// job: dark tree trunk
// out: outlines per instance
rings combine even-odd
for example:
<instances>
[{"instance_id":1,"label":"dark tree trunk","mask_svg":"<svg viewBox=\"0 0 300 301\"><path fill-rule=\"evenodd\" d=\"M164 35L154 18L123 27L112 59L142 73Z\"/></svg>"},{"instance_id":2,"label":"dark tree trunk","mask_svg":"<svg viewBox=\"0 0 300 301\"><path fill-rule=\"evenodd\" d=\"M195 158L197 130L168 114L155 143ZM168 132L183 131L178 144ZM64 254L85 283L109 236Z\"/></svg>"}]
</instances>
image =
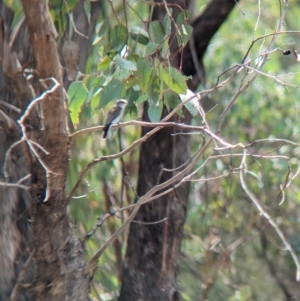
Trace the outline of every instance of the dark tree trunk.
<instances>
[{"instance_id":1,"label":"dark tree trunk","mask_svg":"<svg viewBox=\"0 0 300 301\"><path fill-rule=\"evenodd\" d=\"M135 300L144 301L180 300L180 296L177 275L177 265L188 198L189 184L185 183L165 196L142 206L136 216L135 221L131 223L126 255L123 271L122 284L119 301ZM177 130L169 128L165 128L149 139L142 145L139 166L138 195L143 195L159 182L164 182L174 176L175 172L164 172L159 180L159 174L163 168L172 169L180 166L190 158L190 135L171 135ZM191 44L184 50L183 71L186 75L198 75L196 82L190 82L190 88L194 88L202 78L198 73L204 74L202 59L209 42L213 35L224 21L234 6L235 0L229 0L223 1L215 0L210 3L205 11L194 23L194 48L190 50ZM196 70L190 51L195 51L200 70ZM164 9L160 7L155 10L154 17L159 18L165 14ZM175 67L179 67L179 56L171 61ZM143 120L148 121L147 109L144 108ZM186 114L185 123L190 125L191 117ZM173 55L177 52L176 46L170 45ZM149 130L144 128L141 135L145 135ZM177 3L182 5L182 1L171 1ZM179 121L177 116L171 121ZM158 222L166 218L166 221Z\"/></svg>"},{"instance_id":2,"label":"dark tree trunk","mask_svg":"<svg viewBox=\"0 0 300 301\"><path fill-rule=\"evenodd\" d=\"M132 300L179 300L179 289L177 281L177 263L182 235L182 228L185 220L187 197L190 184L186 183L167 195L141 207L135 219L135 222L131 224L123 275L121 291L119 301ZM166 128L149 139L142 145L139 169L138 195L143 195L153 187L157 182L159 178L159 174L162 168L173 169L181 165L187 161L190 155L189 142L188 135L181 135L171 136L176 131L171 128ZM160 183L164 182L175 174L172 172L164 172L160 179ZM149 121L147 115L146 109L142 119ZM148 131L145 127L142 132L142 136L146 134ZM167 220L163 222L158 222L166 218ZM172 121L178 122L175 117ZM184 121L189 123L190 119ZM148 225L142 223L153 223Z\"/></svg>"}]
</instances>

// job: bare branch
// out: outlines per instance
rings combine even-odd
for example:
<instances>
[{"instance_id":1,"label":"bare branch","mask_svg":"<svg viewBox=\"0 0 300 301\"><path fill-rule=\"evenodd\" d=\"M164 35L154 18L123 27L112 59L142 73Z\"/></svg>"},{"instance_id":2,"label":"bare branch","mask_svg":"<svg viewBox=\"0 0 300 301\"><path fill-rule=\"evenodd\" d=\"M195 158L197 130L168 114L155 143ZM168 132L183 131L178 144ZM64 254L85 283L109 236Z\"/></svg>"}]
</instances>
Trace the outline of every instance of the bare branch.
<instances>
[{"instance_id":1,"label":"bare branch","mask_svg":"<svg viewBox=\"0 0 300 301\"><path fill-rule=\"evenodd\" d=\"M131 120L133 121L130 121L114 125L112 125L112 128L116 128L116 129L124 127L131 125L137 125L145 127L176 127L184 130L197 131L203 131L205 127L187 125L179 123L173 122L160 122L154 123L135 120ZM104 126L96 126L94 127L86 128L78 131L70 135L71 140L72 139L80 135L95 132L102 130L103 130Z\"/></svg>"},{"instance_id":2,"label":"bare branch","mask_svg":"<svg viewBox=\"0 0 300 301\"><path fill-rule=\"evenodd\" d=\"M297 256L281 230L277 224L263 207L260 202L256 197L249 189L246 183L245 179L244 174L246 170L246 160L247 154L245 149L244 154L240 167L240 179L242 187L245 192L251 200L260 213L260 214L264 216L270 224L275 230L279 236L284 245L291 255L297 269L296 276L297 281L300 281L300 264L298 259Z\"/></svg>"}]
</instances>

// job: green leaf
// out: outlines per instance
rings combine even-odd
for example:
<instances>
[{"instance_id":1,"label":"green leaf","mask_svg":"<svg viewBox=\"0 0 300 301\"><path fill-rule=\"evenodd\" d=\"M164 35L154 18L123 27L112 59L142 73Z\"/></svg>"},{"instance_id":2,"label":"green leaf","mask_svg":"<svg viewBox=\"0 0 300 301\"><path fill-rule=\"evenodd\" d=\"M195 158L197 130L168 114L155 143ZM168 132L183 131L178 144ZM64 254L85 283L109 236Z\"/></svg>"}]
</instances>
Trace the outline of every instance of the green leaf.
<instances>
[{"instance_id":1,"label":"green leaf","mask_svg":"<svg viewBox=\"0 0 300 301\"><path fill-rule=\"evenodd\" d=\"M163 27L160 21L156 20L149 23L149 33L151 40L154 44L160 44L163 42L165 35Z\"/></svg>"},{"instance_id":2,"label":"green leaf","mask_svg":"<svg viewBox=\"0 0 300 301\"><path fill-rule=\"evenodd\" d=\"M131 76L132 72L130 70L120 69L118 70L116 70L115 74L114 72L114 77L115 79L124 80L124 79L126 80Z\"/></svg>"},{"instance_id":3,"label":"green leaf","mask_svg":"<svg viewBox=\"0 0 300 301\"><path fill-rule=\"evenodd\" d=\"M120 24L121 25L117 25L111 30L110 39L110 47L111 47L110 51L115 52L119 51L123 48L126 43L127 36L127 32L126 27Z\"/></svg>"},{"instance_id":4,"label":"green leaf","mask_svg":"<svg viewBox=\"0 0 300 301\"><path fill-rule=\"evenodd\" d=\"M100 101L100 108L106 106L110 101L119 99L121 95L122 89L122 82L116 79L112 79L103 89L101 92Z\"/></svg>"},{"instance_id":5,"label":"green leaf","mask_svg":"<svg viewBox=\"0 0 300 301\"><path fill-rule=\"evenodd\" d=\"M179 32L176 33L177 42L180 48L181 47L185 47L185 46L188 42L189 41L193 31L193 27L187 24L183 24L178 27L179 31Z\"/></svg>"},{"instance_id":6,"label":"green leaf","mask_svg":"<svg viewBox=\"0 0 300 301\"><path fill-rule=\"evenodd\" d=\"M157 103L160 97L160 87L161 81L157 75L151 77L148 87L148 94L150 102L151 103Z\"/></svg>"},{"instance_id":7,"label":"green leaf","mask_svg":"<svg viewBox=\"0 0 300 301\"><path fill-rule=\"evenodd\" d=\"M99 63L97 67L99 71L105 71L107 70L109 66L112 61L108 56L105 56Z\"/></svg>"},{"instance_id":8,"label":"green leaf","mask_svg":"<svg viewBox=\"0 0 300 301\"><path fill-rule=\"evenodd\" d=\"M138 111L135 105L131 105L133 106L129 106L127 109L127 114L129 114L131 119L136 119L138 116Z\"/></svg>"},{"instance_id":9,"label":"green leaf","mask_svg":"<svg viewBox=\"0 0 300 301\"><path fill-rule=\"evenodd\" d=\"M124 81L123 80L123 85L125 88L127 90L131 88L132 88L136 91L140 91L140 89L138 85L137 86L138 81L136 77L129 77L129 78Z\"/></svg>"},{"instance_id":10,"label":"green leaf","mask_svg":"<svg viewBox=\"0 0 300 301\"><path fill-rule=\"evenodd\" d=\"M161 100L160 102L152 103L150 103L150 105L148 109L148 115L151 122L158 122L160 120L162 113L163 108L163 104Z\"/></svg>"},{"instance_id":11,"label":"green leaf","mask_svg":"<svg viewBox=\"0 0 300 301\"><path fill-rule=\"evenodd\" d=\"M148 56L154 53L163 46L161 44L149 43L148 45L147 43L146 50L146 55Z\"/></svg>"},{"instance_id":12,"label":"green leaf","mask_svg":"<svg viewBox=\"0 0 300 301\"><path fill-rule=\"evenodd\" d=\"M136 101L139 97L139 93L132 88L131 88L127 90L125 94L125 99L127 99L128 103L128 107L133 106Z\"/></svg>"},{"instance_id":13,"label":"green leaf","mask_svg":"<svg viewBox=\"0 0 300 301\"><path fill-rule=\"evenodd\" d=\"M179 95L174 92L169 90L164 93L164 104L167 108L168 110L172 109L172 110L177 107L180 103L179 97L177 96ZM180 109L176 112L180 117L185 118L183 113L182 109Z\"/></svg>"},{"instance_id":14,"label":"green leaf","mask_svg":"<svg viewBox=\"0 0 300 301\"><path fill-rule=\"evenodd\" d=\"M75 127L79 122L79 113L81 112L81 108L84 102L88 95L88 90L85 85L82 81L76 81L78 82L74 82L69 86L68 93L67 92L69 99L70 106L69 104L69 109L71 112L71 119Z\"/></svg>"},{"instance_id":15,"label":"green leaf","mask_svg":"<svg viewBox=\"0 0 300 301\"><path fill-rule=\"evenodd\" d=\"M109 36L105 33L107 33L109 27L109 23L107 19L98 25L98 27L97 34L96 34L92 43L94 45L98 44L100 42L104 42L102 41L107 40L107 36Z\"/></svg>"},{"instance_id":16,"label":"green leaf","mask_svg":"<svg viewBox=\"0 0 300 301\"><path fill-rule=\"evenodd\" d=\"M141 94L137 100L135 102L136 105L140 105L141 104L149 98L147 97L149 97L147 93L143 94Z\"/></svg>"},{"instance_id":17,"label":"green leaf","mask_svg":"<svg viewBox=\"0 0 300 301\"><path fill-rule=\"evenodd\" d=\"M168 38L163 42L162 51L161 49L161 54L163 58L168 58L170 55L170 49L169 42L169 38Z\"/></svg>"},{"instance_id":18,"label":"green leaf","mask_svg":"<svg viewBox=\"0 0 300 301\"><path fill-rule=\"evenodd\" d=\"M5 0L3 1L5 5L14 11L16 11L22 7L20 0Z\"/></svg>"},{"instance_id":19,"label":"green leaf","mask_svg":"<svg viewBox=\"0 0 300 301\"><path fill-rule=\"evenodd\" d=\"M164 93L164 104L169 112L170 109L174 109L180 102L178 98L178 94L170 90L169 90Z\"/></svg>"},{"instance_id":20,"label":"green leaf","mask_svg":"<svg viewBox=\"0 0 300 301\"><path fill-rule=\"evenodd\" d=\"M130 32L130 37L134 40L143 45L147 45L149 42L149 36L148 32L143 29L143 28L136 26L135 26L131 28L129 34Z\"/></svg>"},{"instance_id":21,"label":"green leaf","mask_svg":"<svg viewBox=\"0 0 300 301\"><path fill-rule=\"evenodd\" d=\"M176 21L177 26L179 26L183 24L185 24L189 21L188 20L192 19L192 15L189 11L185 10L182 10L178 15Z\"/></svg>"},{"instance_id":22,"label":"green leaf","mask_svg":"<svg viewBox=\"0 0 300 301\"><path fill-rule=\"evenodd\" d=\"M166 13L164 17L164 27L165 35L168 36L171 34L171 21L170 17L168 13ZM173 12L172 8L169 8L170 13L172 16L172 10Z\"/></svg>"},{"instance_id":23,"label":"green leaf","mask_svg":"<svg viewBox=\"0 0 300 301\"><path fill-rule=\"evenodd\" d=\"M144 92L146 92L148 87L150 78L152 73L152 70L150 62L148 58L146 57L144 58L139 58L137 62L137 72L140 78L139 82L138 83L140 87L140 89Z\"/></svg>"},{"instance_id":24,"label":"green leaf","mask_svg":"<svg viewBox=\"0 0 300 301\"><path fill-rule=\"evenodd\" d=\"M137 70L137 66L136 62L128 60L127 60L123 58L118 54L117 56L116 54L115 60L116 64L121 68L126 70L130 70L135 71Z\"/></svg>"},{"instance_id":25,"label":"green leaf","mask_svg":"<svg viewBox=\"0 0 300 301\"><path fill-rule=\"evenodd\" d=\"M165 84L173 91L179 94L179 93L184 94L182 93L186 93L187 87L185 77L181 75L181 74L177 69L173 67L169 67L168 69L161 69L160 75Z\"/></svg>"},{"instance_id":26,"label":"green leaf","mask_svg":"<svg viewBox=\"0 0 300 301\"><path fill-rule=\"evenodd\" d=\"M84 6L84 10L87 17L89 23L90 23L91 15L91 5L90 1L84 1L83 6Z\"/></svg>"},{"instance_id":27,"label":"green leaf","mask_svg":"<svg viewBox=\"0 0 300 301\"><path fill-rule=\"evenodd\" d=\"M87 98L90 102L91 106L93 109L97 107L99 104L100 99L100 95L103 89L102 86L104 85L105 79L103 76L97 76L92 82L92 86L89 92L88 98ZM90 94L92 91L92 96L90 96Z\"/></svg>"},{"instance_id":28,"label":"green leaf","mask_svg":"<svg viewBox=\"0 0 300 301\"><path fill-rule=\"evenodd\" d=\"M106 33L109 27L109 24L108 19L105 19L100 26L99 28L98 26L99 30L98 35L101 37L102 36Z\"/></svg>"}]
</instances>

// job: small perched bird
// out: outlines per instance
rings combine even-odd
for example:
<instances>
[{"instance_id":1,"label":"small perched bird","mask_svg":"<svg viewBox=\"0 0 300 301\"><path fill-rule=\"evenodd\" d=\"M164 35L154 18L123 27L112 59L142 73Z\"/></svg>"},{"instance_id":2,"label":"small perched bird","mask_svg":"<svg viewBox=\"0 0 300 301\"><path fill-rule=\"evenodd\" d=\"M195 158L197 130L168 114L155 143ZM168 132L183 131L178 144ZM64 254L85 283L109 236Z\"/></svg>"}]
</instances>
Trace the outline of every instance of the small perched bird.
<instances>
[{"instance_id":1,"label":"small perched bird","mask_svg":"<svg viewBox=\"0 0 300 301\"><path fill-rule=\"evenodd\" d=\"M124 113L125 108L127 104L127 101L123 99L119 99L115 104L110 110L108 113L107 117L103 131L104 131L103 138L106 138L107 136L108 131L111 126L119 122L122 117Z\"/></svg>"}]
</instances>

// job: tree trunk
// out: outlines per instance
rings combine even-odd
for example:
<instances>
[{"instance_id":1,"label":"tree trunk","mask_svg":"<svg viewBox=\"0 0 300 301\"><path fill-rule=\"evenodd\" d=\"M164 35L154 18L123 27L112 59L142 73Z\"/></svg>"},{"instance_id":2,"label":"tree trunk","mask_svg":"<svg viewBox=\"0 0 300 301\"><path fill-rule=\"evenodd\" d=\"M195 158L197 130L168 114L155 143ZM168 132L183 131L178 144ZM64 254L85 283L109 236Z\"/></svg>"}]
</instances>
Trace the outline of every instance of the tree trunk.
<instances>
[{"instance_id":1,"label":"tree trunk","mask_svg":"<svg viewBox=\"0 0 300 301\"><path fill-rule=\"evenodd\" d=\"M0 92L1 97L0 110L0 181L19 186L9 187L0 185L0 201L1 205L0 220L0 300L88 300L89 288L89 277L85 271L86 265L81 245L76 236L68 214L65 193L65 184L68 164L69 132L67 124L68 112L62 86L62 71L57 49L57 34L49 13L47 1L33 1L23 0L22 4L24 9L25 19L20 24L11 42L9 35L14 14L0 1L0 12L3 19L0 19L0 61L1 65ZM101 3L92 3L91 23L86 21L86 14L82 7L82 0L73 12L77 15L75 22L81 33L91 38ZM85 57L81 56L80 61L81 72L85 64L91 39L81 38L76 43L85 43ZM27 64L34 69L33 80L29 81L25 78L21 65ZM34 104L32 100L54 87L56 79L58 86ZM22 134L14 120L18 120L24 113ZM23 136L23 142L11 147L16 142ZM20 183L17 181L30 174L30 177Z\"/></svg>"},{"instance_id":2,"label":"tree trunk","mask_svg":"<svg viewBox=\"0 0 300 301\"><path fill-rule=\"evenodd\" d=\"M136 300L143 301L154 300L152 301L168 300L172 301L180 300L180 296L177 275L177 266L182 236L182 232L185 219L189 188L189 184L185 183L171 193L141 207L133 223L131 223L123 272L122 283L119 301ZM176 129L164 128L145 142L141 149L139 167L138 195L143 195L159 182L164 182L174 176L175 171L171 172L164 171L159 180L159 175L163 168L172 169L179 167L190 158L190 135L178 135L172 136ZM190 51L196 51L197 61L201 68L200 73L204 74L202 59L209 42L213 35L224 21L234 6L235 0L220 1L215 0L210 3L204 12L194 23L194 33L193 38L195 47L191 50L187 47L184 51L183 72L187 75L198 75ZM165 14L164 7L156 7L155 17L159 18ZM203 76L198 76L196 81L190 82L190 88L195 88ZM144 107L143 120L148 121L147 108ZM184 123L190 124L191 118L187 113ZM172 60L174 66L178 67L179 58ZM177 53L176 46L171 45L172 54ZM143 127L142 136L146 134L149 130ZM178 121L178 116L171 121ZM181 1L176 2L180 5Z\"/></svg>"}]
</instances>

